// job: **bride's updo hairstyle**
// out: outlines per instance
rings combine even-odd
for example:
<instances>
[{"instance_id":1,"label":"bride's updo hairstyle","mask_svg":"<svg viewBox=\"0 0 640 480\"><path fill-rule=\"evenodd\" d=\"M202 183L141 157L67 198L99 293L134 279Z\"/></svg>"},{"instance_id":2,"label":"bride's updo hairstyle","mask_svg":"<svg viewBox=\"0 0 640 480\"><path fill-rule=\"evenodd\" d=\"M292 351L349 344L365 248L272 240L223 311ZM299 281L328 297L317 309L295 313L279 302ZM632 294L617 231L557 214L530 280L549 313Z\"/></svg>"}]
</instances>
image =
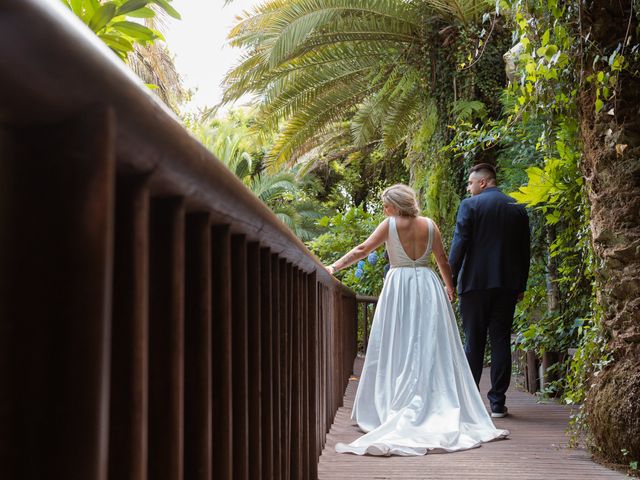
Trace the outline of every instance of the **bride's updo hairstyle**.
<instances>
[{"instance_id":1,"label":"bride's updo hairstyle","mask_svg":"<svg viewBox=\"0 0 640 480\"><path fill-rule=\"evenodd\" d=\"M415 217L419 215L419 210L415 191L409 186L402 184L396 184L384 190L381 196L382 202L385 204L396 208L402 216L408 216Z\"/></svg>"}]
</instances>

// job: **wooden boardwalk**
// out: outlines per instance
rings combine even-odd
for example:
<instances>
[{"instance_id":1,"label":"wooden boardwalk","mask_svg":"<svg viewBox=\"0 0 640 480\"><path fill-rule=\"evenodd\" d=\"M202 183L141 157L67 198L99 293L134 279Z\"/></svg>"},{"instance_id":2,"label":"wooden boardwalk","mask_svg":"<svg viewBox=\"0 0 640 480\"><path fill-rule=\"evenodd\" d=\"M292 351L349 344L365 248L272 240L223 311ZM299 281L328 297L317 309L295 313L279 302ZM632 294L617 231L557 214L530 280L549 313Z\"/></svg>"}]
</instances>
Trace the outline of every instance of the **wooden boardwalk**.
<instances>
[{"instance_id":1,"label":"wooden boardwalk","mask_svg":"<svg viewBox=\"0 0 640 480\"><path fill-rule=\"evenodd\" d=\"M585 450L568 448L565 432L569 415L568 407L552 403L536 403L536 397L512 387L506 398L510 415L503 419L494 419L497 427L510 430L511 434L508 439L484 444L479 448L455 453L429 454L419 457L379 457L338 454L333 449L337 442L349 442L362 435L350 418L351 411L363 360L358 358L355 364L355 377L350 381L344 397L344 406L339 409L334 423L328 435L326 445L319 462L319 479L325 480L434 479L556 479L561 480L616 479L628 478L624 474L610 470L593 462ZM486 403L489 373L486 369L481 382L482 395Z\"/></svg>"}]
</instances>

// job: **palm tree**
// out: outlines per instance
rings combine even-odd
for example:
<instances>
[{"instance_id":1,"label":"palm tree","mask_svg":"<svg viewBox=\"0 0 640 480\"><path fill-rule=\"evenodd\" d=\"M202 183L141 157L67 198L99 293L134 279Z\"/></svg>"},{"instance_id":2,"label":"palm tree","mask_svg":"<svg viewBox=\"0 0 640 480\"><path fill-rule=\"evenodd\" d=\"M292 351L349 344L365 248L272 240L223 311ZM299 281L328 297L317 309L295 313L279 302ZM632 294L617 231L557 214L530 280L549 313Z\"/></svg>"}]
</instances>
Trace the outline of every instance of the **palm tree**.
<instances>
[{"instance_id":1,"label":"palm tree","mask_svg":"<svg viewBox=\"0 0 640 480\"><path fill-rule=\"evenodd\" d=\"M231 44L245 49L246 53L240 64L229 72L225 79L226 90L223 102L231 102L248 93L259 96L258 125L272 131L279 131L269 155L276 165L295 162L302 155L325 143L329 132L334 131L337 122L348 120L352 147L359 148L382 142L391 149L405 141L420 112L426 109L435 68L428 51L443 47L432 41L438 38L442 41L455 30L455 26L478 20L488 5L483 1L391 0L266 0L262 4L242 17L229 35Z\"/></svg>"},{"instance_id":2,"label":"palm tree","mask_svg":"<svg viewBox=\"0 0 640 480\"><path fill-rule=\"evenodd\" d=\"M315 222L321 216L319 204L304 195L303 181L294 170L265 170L264 159L270 140L253 132L254 115L252 111L235 110L230 112L222 119L207 120L208 115L187 121L195 136L221 161L302 240L309 240L321 232Z\"/></svg>"},{"instance_id":3,"label":"palm tree","mask_svg":"<svg viewBox=\"0 0 640 480\"><path fill-rule=\"evenodd\" d=\"M146 84L150 86L166 105L170 107L175 113L179 114L179 106L190 96L190 92L184 87L182 78L176 68L173 56L163 41L162 33L166 30L167 14L156 6L149 8L156 13L153 17L144 19L145 26L151 30L157 32L160 37L158 41L134 44L133 49L127 56L127 64Z\"/></svg>"},{"instance_id":4,"label":"palm tree","mask_svg":"<svg viewBox=\"0 0 640 480\"><path fill-rule=\"evenodd\" d=\"M171 0L60 0L84 23L117 55L151 88L155 90L158 96L177 114L179 104L188 97L189 93L182 85L182 80L175 67L172 56L165 45L160 42L165 40L161 32L166 29L167 16L180 20L180 15L170 4ZM135 20L144 19L144 25Z\"/></svg>"}]
</instances>

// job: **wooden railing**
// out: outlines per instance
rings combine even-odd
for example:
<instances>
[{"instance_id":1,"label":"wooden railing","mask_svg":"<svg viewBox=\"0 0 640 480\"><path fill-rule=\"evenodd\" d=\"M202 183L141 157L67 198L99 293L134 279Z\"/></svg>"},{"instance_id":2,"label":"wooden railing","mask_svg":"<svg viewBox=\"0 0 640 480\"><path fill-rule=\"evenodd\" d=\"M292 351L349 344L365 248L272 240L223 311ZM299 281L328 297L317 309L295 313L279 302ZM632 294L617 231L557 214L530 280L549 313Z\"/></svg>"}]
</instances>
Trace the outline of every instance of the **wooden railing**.
<instances>
[{"instance_id":1,"label":"wooden railing","mask_svg":"<svg viewBox=\"0 0 640 480\"><path fill-rule=\"evenodd\" d=\"M356 352L355 326L356 296L329 275L303 245L252 193L185 131L179 123L113 55L56 0L2 0L0 12L0 478L5 479L295 479L316 478L316 464L349 377Z\"/></svg>"},{"instance_id":2,"label":"wooden railing","mask_svg":"<svg viewBox=\"0 0 640 480\"><path fill-rule=\"evenodd\" d=\"M356 299L358 311L360 309L360 305L362 305L362 348L361 346L362 353L366 353L369 337L370 328L373 318L374 312L371 311L370 307L372 304L375 312L375 305L377 305L378 300L378 296L357 295ZM359 319L356 323L356 332L359 330Z\"/></svg>"}]
</instances>

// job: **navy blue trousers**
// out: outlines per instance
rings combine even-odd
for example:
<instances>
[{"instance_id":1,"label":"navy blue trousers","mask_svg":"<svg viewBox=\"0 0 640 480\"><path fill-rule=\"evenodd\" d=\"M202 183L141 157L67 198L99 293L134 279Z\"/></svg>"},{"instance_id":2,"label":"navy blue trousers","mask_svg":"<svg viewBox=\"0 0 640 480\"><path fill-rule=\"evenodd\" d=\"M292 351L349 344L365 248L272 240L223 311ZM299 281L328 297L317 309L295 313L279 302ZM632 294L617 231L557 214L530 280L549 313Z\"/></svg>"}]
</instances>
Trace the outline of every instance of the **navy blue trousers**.
<instances>
[{"instance_id":1,"label":"navy blue trousers","mask_svg":"<svg viewBox=\"0 0 640 480\"><path fill-rule=\"evenodd\" d=\"M460 306L463 328L465 335L465 353L477 386L481 377L487 337L488 333L491 349L491 387L488 396L492 409L501 409L505 403L505 394L509 386L511 377L511 356L510 339L514 313L517 300L517 294L513 292L495 289L469 292L460 295Z\"/></svg>"}]
</instances>

